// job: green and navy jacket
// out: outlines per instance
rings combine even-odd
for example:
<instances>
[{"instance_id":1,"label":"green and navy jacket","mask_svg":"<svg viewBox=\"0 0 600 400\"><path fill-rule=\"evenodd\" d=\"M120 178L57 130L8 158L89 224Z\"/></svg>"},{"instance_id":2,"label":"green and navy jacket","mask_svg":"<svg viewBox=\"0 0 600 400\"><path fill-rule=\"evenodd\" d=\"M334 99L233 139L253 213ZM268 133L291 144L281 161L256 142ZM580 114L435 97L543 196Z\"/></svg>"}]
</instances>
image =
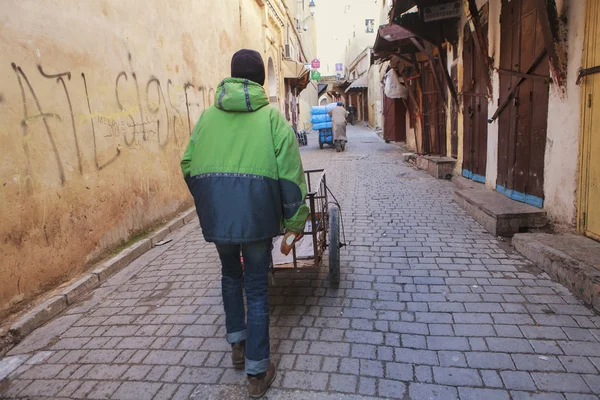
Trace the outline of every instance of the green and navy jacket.
<instances>
[{"instance_id":1,"label":"green and navy jacket","mask_svg":"<svg viewBox=\"0 0 600 400\"><path fill-rule=\"evenodd\" d=\"M183 175L194 198L204 237L207 241L222 244L248 243L275 237L285 228L295 232L303 231L309 211L305 201L307 191L304 173L296 137L291 127L280 112L270 105L263 87L251 81L227 77L217 88L215 96L215 105L205 110L196 124L181 163Z\"/></svg>"}]
</instances>

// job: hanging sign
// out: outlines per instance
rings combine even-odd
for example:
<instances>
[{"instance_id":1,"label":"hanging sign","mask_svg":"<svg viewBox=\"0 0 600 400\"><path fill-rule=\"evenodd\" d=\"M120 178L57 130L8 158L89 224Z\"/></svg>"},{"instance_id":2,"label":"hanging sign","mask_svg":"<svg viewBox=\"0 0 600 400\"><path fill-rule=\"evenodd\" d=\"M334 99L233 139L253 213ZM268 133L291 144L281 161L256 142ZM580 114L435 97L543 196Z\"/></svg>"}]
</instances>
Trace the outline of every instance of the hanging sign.
<instances>
[{"instance_id":1,"label":"hanging sign","mask_svg":"<svg viewBox=\"0 0 600 400\"><path fill-rule=\"evenodd\" d=\"M453 2L437 5L426 7L423 10L423 18L424 22L428 22L447 19L460 17L461 13L461 6L460 1L455 1Z\"/></svg>"},{"instance_id":2,"label":"hanging sign","mask_svg":"<svg viewBox=\"0 0 600 400\"><path fill-rule=\"evenodd\" d=\"M312 71L311 72L311 79L315 81L319 81L321 77L321 75L319 71L314 70Z\"/></svg>"},{"instance_id":3,"label":"hanging sign","mask_svg":"<svg viewBox=\"0 0 600 400\"><path fill-rule=\"evenodd\" d=\"M320 60L316 59L313 59L311 63L312 70L313 69L319 69L320 67Z\"/></svg>"},{"instance_id":4,"label":"hanging sign","mask_svg":"<svg viewBox=\"0 0 600 400\"><path fill-rule=\"evenodd\" d=\"M339 73L343 72L343 64L341 63L336 63L335 66L336 72L341 72Z\"/></svg>"}]
</instances>

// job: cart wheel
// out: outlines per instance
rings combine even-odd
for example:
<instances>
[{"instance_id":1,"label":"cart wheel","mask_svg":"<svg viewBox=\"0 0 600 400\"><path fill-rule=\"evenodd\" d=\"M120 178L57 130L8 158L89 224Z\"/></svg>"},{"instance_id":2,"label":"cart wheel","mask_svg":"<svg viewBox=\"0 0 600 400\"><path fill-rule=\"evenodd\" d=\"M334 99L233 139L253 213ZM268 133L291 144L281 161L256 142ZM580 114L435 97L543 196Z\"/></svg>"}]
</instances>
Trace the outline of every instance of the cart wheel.
<instances>
[{"instance_id":1,"label":"cart wheel","mask_svg":"<svg viewBox=\"0 0 600 400\"><path fill-rule=\"evenodd\" d=\"M338 287L340 280L340 221L339 208L336 206L332 206L329 211L329 274L330 282L333 287Z\"/></svg>"},{"instance_id":2,"label":"cart wheel","mask_svg":"<svg viewBox=\"0 0 600 400\"><path fill-rule=\"evenodd\" d=\"M322 149L323 149L323 143L321 142L319 142L319 148Z\"/></svg>"}]
</instances>

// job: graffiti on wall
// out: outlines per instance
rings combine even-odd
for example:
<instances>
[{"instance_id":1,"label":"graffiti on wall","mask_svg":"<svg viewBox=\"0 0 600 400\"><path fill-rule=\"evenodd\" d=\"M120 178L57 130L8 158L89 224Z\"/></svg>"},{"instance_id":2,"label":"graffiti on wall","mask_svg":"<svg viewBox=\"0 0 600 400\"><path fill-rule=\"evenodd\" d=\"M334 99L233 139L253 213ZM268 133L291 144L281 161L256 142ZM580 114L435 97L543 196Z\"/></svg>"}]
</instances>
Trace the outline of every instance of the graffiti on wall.
<instances>
[{"instance_id":1,"label":"graffiti on wall","mask_svg":"<svg viewBox=\"0 0 600 400\"><path fill-rule=\"evenodd\" d=\"M74 172L83 176L86 166L99 172L115 163L127 151L135 151L154 144L160 149L171 148L182 149L191 135L195 122L203 110L214 103L214 91L212 87L196 86L188 82L177 85L169 78L164 80L152 75L141 82L132 65L132 56L128 53L129 71L119 71L114 80L114 100L101 98L103 111L94 109L95 99L100 99L100 95L95 94L84 71L78 74L71 71L48 71L40 64L35 70L11 63L21 95L20 126L24 164L23 169L27 192L32 193L32 182L36 172L32 166L32 140L45 142L50 149L49 160L55 167L56 180L63 186L67 183L67 174L65 170L65 158L75 159ZM56 86L53 103L42 101L37 93L48 88L39 86L44 79ZM62 142L67 136L71 143L60 143L57 135L58 127L69 131L69 136L61 135ZM65 111L57 111L56 101L64 101ZM86 152L82 150L88 147L92 149L91 160L85 160ZM44 137L31 137L41 132ZM74 99L84 100L75 103ZM111 110L106 112L107 104Z\"/></svg>"}]
</instances>

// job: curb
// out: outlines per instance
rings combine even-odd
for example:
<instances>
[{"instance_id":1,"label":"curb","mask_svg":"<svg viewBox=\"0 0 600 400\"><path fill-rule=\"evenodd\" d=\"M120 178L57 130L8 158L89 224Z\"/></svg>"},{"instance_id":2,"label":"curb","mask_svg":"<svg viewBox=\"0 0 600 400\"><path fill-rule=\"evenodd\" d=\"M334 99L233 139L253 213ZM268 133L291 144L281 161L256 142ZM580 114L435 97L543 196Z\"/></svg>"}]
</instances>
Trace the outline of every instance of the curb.
<instances>
[{"instance_id":1,"label":"curb","mask_svg":"<svg viewBox=\"0 0 600 400\"><path fill-rule=\"evenodd\" d=\"M128 247L115 256L99 265L90 273L85 274L79 279L62 290L56 295L46 300L22 316L9 328L8 333L14 338L8 347L14 346L30 333L50 320L55 317L83 296L104 282L110 277L124 268L136 259L154 247L171 233L196 219L196 209L191 208L170 221L163 227L154 232L148 237ZM0 354L4 353L8 348L0 349Z\"/></svg>"},{"instance_id":2,"label":"curb","mask_svg":"<svg viewBox=\"0 0 600 400\"><path fill-rule=\"evenodd\" d=\"M512 243L513 247L525 257L571 291L574 295L596 311L600 313L600 274L594 266L575 258L559 249L552 246L539 239L540 234L520 233L513 236ZM591 240L584 237L577 237L583 240ZM561 235L551 235L559 237Z\"/></svg>"}]
</instances>

